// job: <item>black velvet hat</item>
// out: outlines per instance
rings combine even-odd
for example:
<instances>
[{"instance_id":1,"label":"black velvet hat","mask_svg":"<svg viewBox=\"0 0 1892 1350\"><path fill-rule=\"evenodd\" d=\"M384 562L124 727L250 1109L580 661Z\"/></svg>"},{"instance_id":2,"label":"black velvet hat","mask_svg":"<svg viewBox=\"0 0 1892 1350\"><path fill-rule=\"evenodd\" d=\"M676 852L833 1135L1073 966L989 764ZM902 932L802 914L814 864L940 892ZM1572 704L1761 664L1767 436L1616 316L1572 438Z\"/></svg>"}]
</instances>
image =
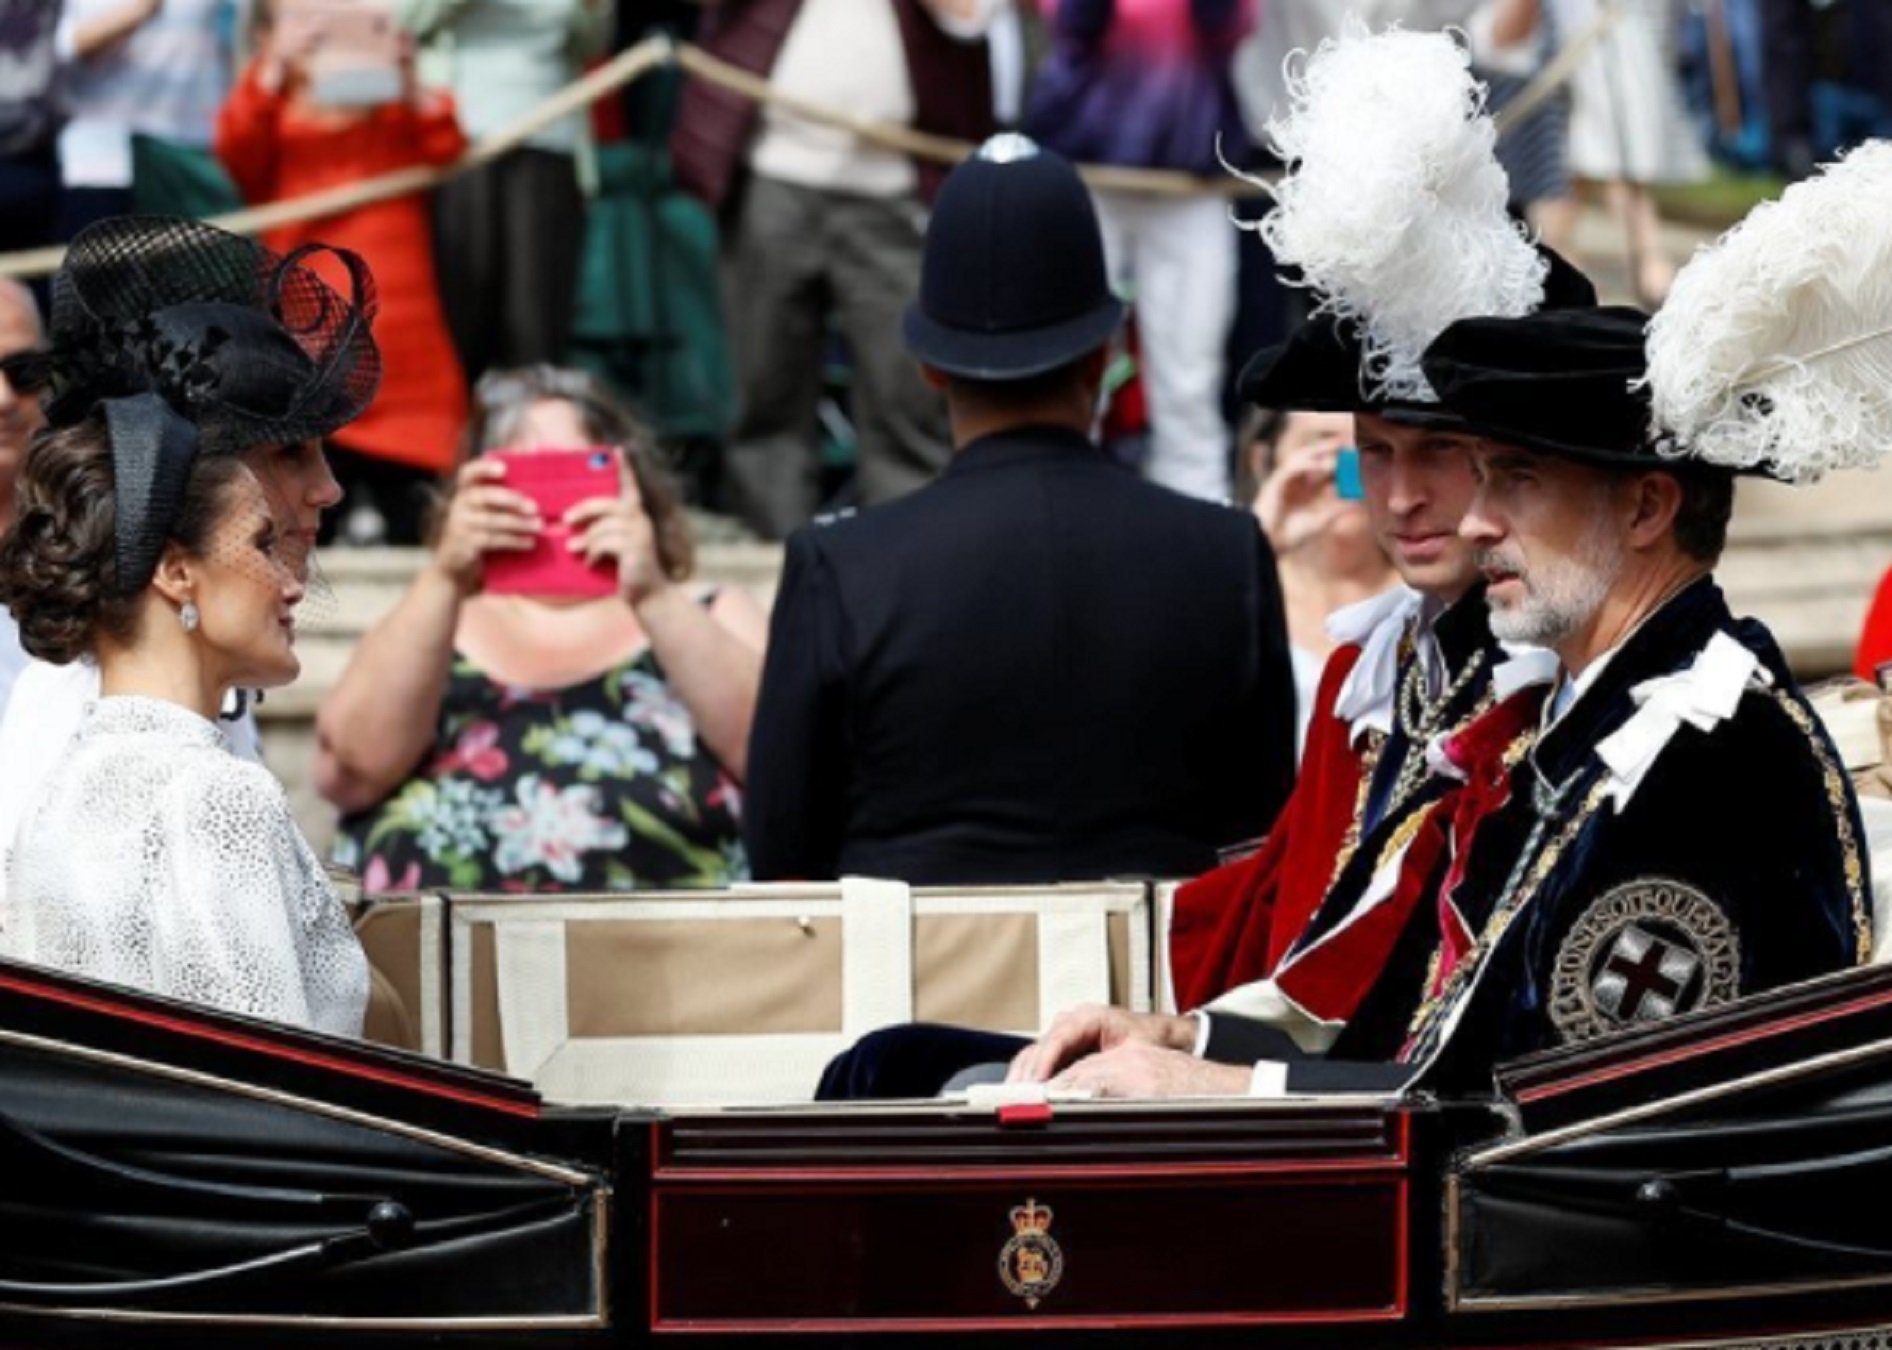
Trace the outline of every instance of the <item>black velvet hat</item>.
<instances>
[{"instance_id":1,"label":"black velvet hat","mask_svg":"<svg viewBox=\"0 0 1892 1350\"><path fill-rule=\"evenodd\" d=\"M1023 379L1059 368L1103 346L1122 320L1124 307L1109 289L1100 229L1089 193L1070 163L1019 135L995 136L947 177L933 208L925 239L918 299L904 312L903 335L908 351L921 362L950 374L988 381Z\"/></svg>"},{"instance_id":2,"label":"black velvet hat","mask_svg":"<svg viewBox=\"0 0 1892 1350\"><path fill-rule=\"evenodd\" d=\"M1647 385L1646 332L1650 316L1631 307L1604 307L1585 310L1545 311L1519 319L1468 319L1450 326L1428 350L1423 362L1426 377L1446 404L1480 425L1486 435L1523 448L1597 463L1636 467L1680 467L1776 479L1783 478L1769 462L1738 468L1715 464L1688 453L1654 424Z\"/></svg>"},{"instance_id":3,"label":"black velvet hat","mask_svg":"<svg viewBox=\"0 0 1892 1350\"><path fill-rule=\"evenodd\" d=\"M184 218L126 217L102 221L77 235L53 280L49 346L0 362L16 387L43 392L42 409L51 426L69 426L99 412L111 438L115 477L117 586L132 594L149 582L198 453L236 453L257 445L298 442L330 433L364 412L379 386L381 359L370 329L375 310L373 283L357 255L312 244L282 258L250 239ZM348 277L350 296L341 296L304 263L315 252L332 255Z\"/></svg>"},{"instance_id":4,"label":"black velvet hat","mask_svg":"<svg viewBox=\"0 0 1892 1350\"><path fill-rule=\"evenodd\" d=\"M1548 310L1516 319L1474 318L1453 324L1426 350L1424 372L1445 405L1479 424L1492 437L1523 448L1600 463L1631 465L1673 464L1674 457L1659 454L1651 434L1649 397L1641 383L1648 369L1644 342L1649 316L1633 307Z\"/></svg>"},{"instance_id":5,"label":"black velvet hat","mask_svg":"<svg viewBox=\"0 0 1892 1350\"><path fill-rule=\"evenodd\" d=\"M1315 412L1371 412L1411 426L1472 430L1465 410L1439 403L1377 397L1367 389L1363 372L1364 352L1356 327L1329 314L1319 314L1302 323L1285 341L1259 351L1241 371L1238 388L1244 400L1259 407ZM1548 263L1543 311L1595 306L1597 296L1590 280L1553 250L1538 244L1538 250Z\"/></svg>"}]
</instances>

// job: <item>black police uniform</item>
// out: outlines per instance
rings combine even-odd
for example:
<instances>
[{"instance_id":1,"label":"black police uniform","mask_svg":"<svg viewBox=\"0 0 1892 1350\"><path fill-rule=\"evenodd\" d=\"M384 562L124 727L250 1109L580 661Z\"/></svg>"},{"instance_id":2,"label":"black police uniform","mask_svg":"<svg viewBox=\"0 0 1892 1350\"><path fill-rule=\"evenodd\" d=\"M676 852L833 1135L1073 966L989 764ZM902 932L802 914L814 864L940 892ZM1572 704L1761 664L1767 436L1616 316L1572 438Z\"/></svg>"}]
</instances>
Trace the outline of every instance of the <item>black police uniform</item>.
<instances>
[{"instance_id":1,"label":"black police uniform","mask_svg":"<svg viewBox=\"0 0 1892 1350\"><path fill-rule=\"evenodd\" d=\"M1143 483L1074 431L1036 428L987 437L963 448L937 483L859 516L805 528L789 540L749 759L745 823L753 869L759 879L869 874L924 884L983 882L1037 883L1131 875L1188 876L1214 865L1217 848L1264 833L1292 785L1294 703L1279 587L1271 554L1251 516Z\"/></svg>"}]
</instances>

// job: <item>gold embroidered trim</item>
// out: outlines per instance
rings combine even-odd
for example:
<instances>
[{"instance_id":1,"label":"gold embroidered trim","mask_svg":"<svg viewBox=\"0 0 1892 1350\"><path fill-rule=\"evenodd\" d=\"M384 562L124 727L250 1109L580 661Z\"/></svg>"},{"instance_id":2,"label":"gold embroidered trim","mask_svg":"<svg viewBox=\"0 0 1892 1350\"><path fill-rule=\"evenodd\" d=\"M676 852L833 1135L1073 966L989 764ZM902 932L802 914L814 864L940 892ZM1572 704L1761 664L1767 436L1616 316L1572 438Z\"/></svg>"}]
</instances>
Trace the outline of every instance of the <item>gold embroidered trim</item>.
<instances>
[{"instance_id":1,"label":"gold embroidered trim","mask_svg":"<svg viewBox=\"0 0 1892 1350\"><path fill-rule=\"evenodd\" d=\"M1527 907L1569 846L1608 797L1610 781L1606 774L1594 785L1577 810L1548 845L1543 847L1522 877L1517 877L1500 899L1472 948L1445 979L1444 987L1422 1001L1411 1022L1408 1062L1424 1060L1437 1048L1432 1039L1445 1022L1445 1015L1470 992L1486 960L1519 914ZM1442 948L1435 952L1428 968L1427 989L1437 984Z\"/></svg>"},{"instance_id":2,"label":"gold embroidered trim","mask_svg":"<svg viewBox=\"0 0 1892 1350\"><path fill-rule=\"evenodd\" d=\"M1389 836L1379 853L1373 869L1376 874L1390 864L1418 834L1440 805L1442 801L1436 801L1410 813Z\"/></svg>"},{"instance_id":3,"label":"gold embroidered trim","mask_svg":"<svg viewBox=\"0 0 1892 1350\"><path fill-rule=\"evenodd\" d=\"M1361 774L1350 819L1337 853L1332 871L1324 891L1331 891L1360 845L1365 812L1381 754L1388 738L1378 732L1369 732L1361 760Z\"/></svg>"},{"instance_id":4,"label":"gold embroidered trim","mask_svg":"<svg viewBox=\"0 0 1892 1350\"><path fill-rule=\"evenodd\" d=\"M1335 860L1325 891L1331 891L1357 852L1362 839L1364 818L1381 757L1390 737L1371 731L1362 758L1361 777L1350 819ZM1431 736L1420 739L1408 733L1408 746L1382 819L1394 819L1431 777L1427 751ZM1483 664L1486 652L1476 653L1456 681L1445 691L1429 716L1439 715L1452 700L1460 695ZM1488 685L1463 719L1438 734L1448 738L1456 736L1496 705L1496 689ZM1411 635L1401 640L1399 660L1404 662L1413 656ZM1416 661L1401 682L1402 691L1418 667Z\"/></svg>"},{"instance_id":5,"label":"gold embroidered trim","mask_svg":"<svg viewBox=\"0 0 1892 1350\"><path fill-rule=\"evenodd\" d=\"M1826 793L1834 816L1843 858L1843 867L1850 898L1855 931L1857 964L1868 964L1872 956L1871 908L1865 889L1865 867L1852 823L1849 788L1845 777L1818 731L1811 714L1791 695L1778 688L1770 688L1769 692L1785 714L1806 737L1821 768Z\"/></svg>"}]
</instances>

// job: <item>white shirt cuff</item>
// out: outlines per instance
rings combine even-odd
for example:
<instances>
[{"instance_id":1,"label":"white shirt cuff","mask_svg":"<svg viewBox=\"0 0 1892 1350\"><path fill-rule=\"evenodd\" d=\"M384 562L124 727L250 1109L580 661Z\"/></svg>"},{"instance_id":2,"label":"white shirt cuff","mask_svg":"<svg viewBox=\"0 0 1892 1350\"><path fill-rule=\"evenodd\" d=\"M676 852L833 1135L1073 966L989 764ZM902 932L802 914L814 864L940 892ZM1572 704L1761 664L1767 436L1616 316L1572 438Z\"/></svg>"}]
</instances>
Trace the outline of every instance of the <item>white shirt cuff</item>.
<instances>
[{"instance_id":1,"label":"white shirt cuff","mask_svg":"<svg viewBox=\"0 0 1892 1350\"><path fill-rule=\"evenodd\" d=\"M927 7L935 23L947 36L962 42L971 42L984 38L993 26L1002 9L1011 0L979 0L972 12L964 17L949 14Z\"/></svg>"},{"instance_id":2,"label":"white shirt cuff","mask_svg":"<svg viewBox=\"0 0 1892 1350\"><path fill-rule=\"evenodd\" d=\"M1197 1026L1194 1043L1191 1053L1198 1058L1205 1057L1211 1032L1210 1017L1205 1011L1196 1010L1186 1014L1196 1021Z\"/></svg>"},{"instance_id":3,"label":"white shirt cuff","mask_svg":"<svg viewBox=\"0 0 1892 1350\"><path fill-rule=\"evenodd\" d=\"M1262 1060L1255 1065L1248 1092L1248 1096L1262 1098L1277 1098L1287 1095L1288 1064L1280 1061Z\"/></svg>"}]
</instances>

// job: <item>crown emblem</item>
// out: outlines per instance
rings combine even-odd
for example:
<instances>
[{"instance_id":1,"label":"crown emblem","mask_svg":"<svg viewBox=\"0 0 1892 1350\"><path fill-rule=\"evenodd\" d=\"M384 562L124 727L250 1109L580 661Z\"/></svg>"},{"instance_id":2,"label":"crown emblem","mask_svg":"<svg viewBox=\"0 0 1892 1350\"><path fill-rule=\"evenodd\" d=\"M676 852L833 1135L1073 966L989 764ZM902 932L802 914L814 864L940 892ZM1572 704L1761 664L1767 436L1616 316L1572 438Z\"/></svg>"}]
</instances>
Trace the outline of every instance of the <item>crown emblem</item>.
<instances>
[{"instance_id":1,"label":"crown emblem","mask_svg":"<svg viewBox=\"0 0 1892 1350\"><path fill-rule=\"evenodd\" d=\"M1025 1203L1008 1211L1014 1233L1001 1250L998 1262L999 1275L1007 1291L1023 1300L1028 1308L1035 1309L1061 1280L1064 1263L1063 1251L1049 1233L1054 1211L1030 1198Z\"/></svg>"},{"instance_id":2,"label":"crown emblem","mask_svg":"<svg viewBox=\"0 0 1892 1350\"><path fill-rule=\"evenodd\" d=\"M1028 1199L1025 1205L1010 1210L1010 1218L1016 1234L1022 1236L1029 1234L1043 1235L1048 1232L1053 1216L1051 1209Z\"/></svg>"}]
</instances>

